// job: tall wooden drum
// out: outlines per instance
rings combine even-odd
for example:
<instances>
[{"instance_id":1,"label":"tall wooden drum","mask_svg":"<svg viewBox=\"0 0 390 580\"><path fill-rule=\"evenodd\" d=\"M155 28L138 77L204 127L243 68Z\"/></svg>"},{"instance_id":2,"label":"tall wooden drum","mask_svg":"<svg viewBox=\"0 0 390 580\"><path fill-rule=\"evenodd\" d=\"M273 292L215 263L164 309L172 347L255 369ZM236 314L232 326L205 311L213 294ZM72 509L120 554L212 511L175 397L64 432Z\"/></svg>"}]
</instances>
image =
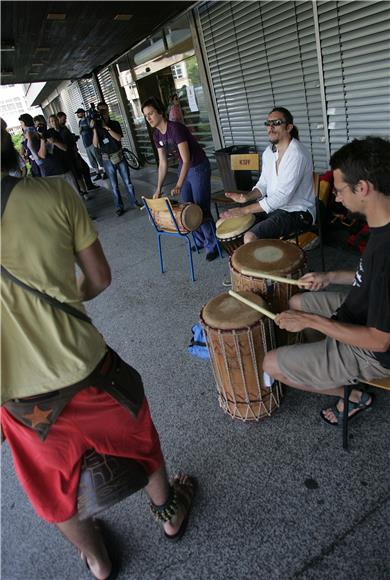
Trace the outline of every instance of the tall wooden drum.
<instances>
[{"instance_id":1,"label":"tall wooden drum","mask_svg":"<svg viewBox=\"0 0 390 580\"><path fill-rule=\"evenodd\" d=\"M290 296L300 291L298 286L277 282L273 282L264 278L256 277L256 272L263 272L289 278L299 279L307 270L305 252L296 245L288 241L264 239L251 242L237 249L231 257L229 263L233 291L248 291L253 292L263 297L271 307L273 312L278 313L288 309ZM296 343L299 338L299 334L276 330L278 346Z\"/></svg>"},{"instance_id":2,"label":"tall wooden drum","mask_svg":"<svg viewBox=\"0 0 390 580\"><path fill-rule=\"evenodd\" d=\"M262 369L263 361L266 352L275 348L274 322L227 294L223 293L210 300L202 309L200 319L205 334L217 387L220 407L233 418L245 421L255 421L270 416L279 407L282 394L281 384L276 381L270 386L270 378L265 376ZM264 307L265 303L261 297L245 292L241 292L245 297Z\"/></svg>"}]
</instances>

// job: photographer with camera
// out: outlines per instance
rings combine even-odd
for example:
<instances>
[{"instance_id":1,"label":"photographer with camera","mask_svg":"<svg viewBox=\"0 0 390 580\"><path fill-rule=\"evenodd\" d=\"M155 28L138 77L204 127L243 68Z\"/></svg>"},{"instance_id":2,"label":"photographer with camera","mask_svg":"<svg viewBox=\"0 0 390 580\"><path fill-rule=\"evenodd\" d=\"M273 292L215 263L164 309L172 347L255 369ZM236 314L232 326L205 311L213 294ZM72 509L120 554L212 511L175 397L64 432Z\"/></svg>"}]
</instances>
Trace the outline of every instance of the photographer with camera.
<instances>
[{"instance_id":1,"label":"photographer with camera","mask_svg":"<svg viewBox=\"0 0 390 580\"><path fill-rule=\"evenodd\" d=\"M107 179L107 176L104 171L103 167L103 163L100 150L93 145L93 131L90 125L90 121L96 120L97 116L97 112L92 102L91 107L87 112L82 108L78 108L75 113L78 119L79 130L88 159L91 167L95 169L98 175L92 180L95 181L102 179Z\"/></svg>"},{"instance_id":2,"label":"photographer with camera","mask_svg":"<svg viewBox=\"0 0 390 580\"><path fill-rule=\"evenodd\" d=\"M45 117L42 115L38 115L33 118L33 119L35 127L38 132L41 136L45 138L45 134L47 130L47 123Z\"/></svg>"},{"instance_id":3,"label":"photographer with camera","mask_svg":"<svg viewBox=\"0 0 390 580\"><path fill-rule=\"evenodd\" d=\"M102 156L105 171L109 178L117 217L121 216L125 212L123 201L119 189L117 173L119 171L127 192L130 206L130 210L136 207L141 207L141 205L136 199L134 187L131 182L128 165L124 157L121 142L123 135L120 125L117 121L110 119L107 103L101 102L97 104L98 117L91 119L90 125L93 130L93 145L101 150Z\"/></svg>"},{"instance_id":4,"label":"photographer with camera","mask_svg":"<svg viewBox=\"0 0 390 580\"><path fill-rule=\"evenodd\" d=\"M43 130L39 133L40 139L40 145L37 153L40 163L40 168L42 177L60 177L66 180L76 192L78 191L76 182L70 170L67 155L67 147L62 140L57 128L56 119L55 115L49 116L49 123L50 127Z\"/></svg>"},{"instance_id":5,"label":"photographer with camera","mask_svg":"<svg viewBox=\"0 0 390 580\"><path fill-rule=\"evenodd\" d=\"M89 124L92 120L100 119L99 118L101 117L96 109L94 102L90 103L90 107L87 112L87 118Z\"/></svg>"}]
</instances>

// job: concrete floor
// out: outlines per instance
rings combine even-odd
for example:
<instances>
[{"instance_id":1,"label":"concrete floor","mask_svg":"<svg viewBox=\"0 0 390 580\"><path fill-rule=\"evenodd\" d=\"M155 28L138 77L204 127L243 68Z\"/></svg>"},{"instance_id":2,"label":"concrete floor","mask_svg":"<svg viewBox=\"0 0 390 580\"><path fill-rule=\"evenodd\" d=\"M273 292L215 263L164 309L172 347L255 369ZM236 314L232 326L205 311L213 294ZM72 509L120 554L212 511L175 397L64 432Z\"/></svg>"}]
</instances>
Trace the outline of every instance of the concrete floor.
<instances>
[{"instance_id":1,"label":"concrete floor","mask_svg":"<svg viewBox=\"0 0 390 580\"><path fill-rule=\"evenodd\" d=\"M166 274L159 273L155 234L144 213L133 209L120 218L115 217L109 191L101 189L88 204L112 270L113 282L110 288L88 305L88 311L109 344L142 374L155 423L159 432L169 471L184 470L198 477L199 489L187 533L179 544L171 545L151 518L144 494L136 494L106 512L103 519L114 529L113 542L122 552L122 564L119 578L134 580L194 580L259 579L274 580L299 579L379 580L390 578L389 541L389 422L390 398L383 392L376 392L375 407L351 424L350 453L342 451L340 431L325 424L319 417L320 409L332 402L332 398L301 393L287 389L281 407L272 417L257 423L246 424L230 419L218 406L216 389L209 361L193 358L186 351L191 337L191 327L197 320L201 306L223 290L221 283L227 272L227 259L205 262L203 255L194 256L196 283L190 282L184 242L174 239L163 239ZM56 530L36 517L15 477L7 445L2 446L2 580L80 580L90 577L73 548L64 541ZM326 247L327 268L354 268L359 258L355 253L335 247ZM137 192L148 195L154 192L155 168L131 173ZM319 250L308 252L309 268L319 269ZM214 190L219 189L218 181L213 181Z\"/></svg>"}]
</instances>

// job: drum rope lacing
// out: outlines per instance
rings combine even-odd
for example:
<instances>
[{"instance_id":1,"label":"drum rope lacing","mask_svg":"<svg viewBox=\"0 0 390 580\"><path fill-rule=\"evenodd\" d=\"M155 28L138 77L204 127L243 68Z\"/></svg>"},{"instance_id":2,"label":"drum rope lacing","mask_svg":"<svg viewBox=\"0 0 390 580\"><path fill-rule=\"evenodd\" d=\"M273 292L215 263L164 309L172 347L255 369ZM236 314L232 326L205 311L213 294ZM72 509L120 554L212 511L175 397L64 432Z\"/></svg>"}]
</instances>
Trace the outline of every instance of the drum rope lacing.
<instances>
[{"instance_id":1,"label":"drum rope lacing","mask_svg":"<svg viewBox=\"0 0 390 580\"><path fill-rule=\"evenodd\" d=\"M246 401L237 402L236 394L233 388L232 379L226 345L222 338L227 331L217 329L217 335L218 343L223 360L230 392L228 394L231 396L232 400L227 395L224 389L226 383L222 379L223 376L221 363L215 355L216 352L208 333L205 325L204 332L206 342L209 349L211 365L217 388L219 403L222 409L233 417L239 418L244 421L248 420L250 413L257 422L261 418L260 409L264 410L267 416L271 416L274 405L279 408L282 391L282 387L279 381L274 381L271 387L264 386L263 391L258 369L256 352L253 333L252 335L253 328L246 329L246 337L248 341L252 363L255 370L256 384L261 398L253 400L249 398L242 360L240 356L239 343L239 336L243 329L239 331L232 330L233 341L236 353L236 357L239 362L240 371L243 385L245 386ZM265 318L260 325L260 332L263 351L265 353L276 348L275 334L273 328L273 322ZM269 409L267 409L263 397L263 393L265 389L269 392ZM251 406L259 402L259 416L257 416ZM248 405L245 415L240 412L239 406Z\"/></svg>"}]
</instances>

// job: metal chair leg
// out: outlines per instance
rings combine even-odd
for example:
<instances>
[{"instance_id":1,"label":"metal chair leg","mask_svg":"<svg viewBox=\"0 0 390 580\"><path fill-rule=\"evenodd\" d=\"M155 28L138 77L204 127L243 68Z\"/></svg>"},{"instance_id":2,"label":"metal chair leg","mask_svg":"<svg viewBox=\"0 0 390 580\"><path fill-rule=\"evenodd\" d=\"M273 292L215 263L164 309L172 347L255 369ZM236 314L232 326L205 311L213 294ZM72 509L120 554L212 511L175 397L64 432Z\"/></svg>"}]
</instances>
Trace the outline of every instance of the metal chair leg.
<instances>
[{"instance_id":1,"label":"metal chair leg","mask_svg":"<svg viewBox=\"0 0 390 580\"><path fill-rule=\"evenodd\" d=\"M190 265L190 270L192 282L195 282L195 277L194 272L192 255L191 246L191 242L189 236L186 236L187 241L188 245L188 253Z\"/></svg>"},{"instance_id":2,"label":"metal chair leg","mask_svg":"<svg viewBox=\"0 0 390 580\"><path fill-rule=\"evenodd\" d=\"M220 245L217 238L214 224L212 224L212 227L214 239L216 243L216 245L220 259L221 258L222 260L223 256L222 251L220 247Z\"/></svg>"},{"instance_id":3,"label":"metal chair leg","mask_svg":"<svg viewBox=\"0 0 390 580\"><path fill-rule=\"evenodd\" d=\"M163 265L163 261L161 243L161 237L159 233L157 236L158 245L158 249L160 264L160 272L163 273L164 273Z\"/></svg>"},{"instance_id":4,"label":"metal chair leg","mask_svg":"<svg viewBox=\"0 0 390 580\"><path fill-rule=\"evenodd\" d=\"M348 409L349 397L351 389L352 388L348 385L344 385L344 396L343 400L344 404L343 413L343 427L342 425L343 433L343 449L348 451Z\"/></svg>"}]
</instances>

